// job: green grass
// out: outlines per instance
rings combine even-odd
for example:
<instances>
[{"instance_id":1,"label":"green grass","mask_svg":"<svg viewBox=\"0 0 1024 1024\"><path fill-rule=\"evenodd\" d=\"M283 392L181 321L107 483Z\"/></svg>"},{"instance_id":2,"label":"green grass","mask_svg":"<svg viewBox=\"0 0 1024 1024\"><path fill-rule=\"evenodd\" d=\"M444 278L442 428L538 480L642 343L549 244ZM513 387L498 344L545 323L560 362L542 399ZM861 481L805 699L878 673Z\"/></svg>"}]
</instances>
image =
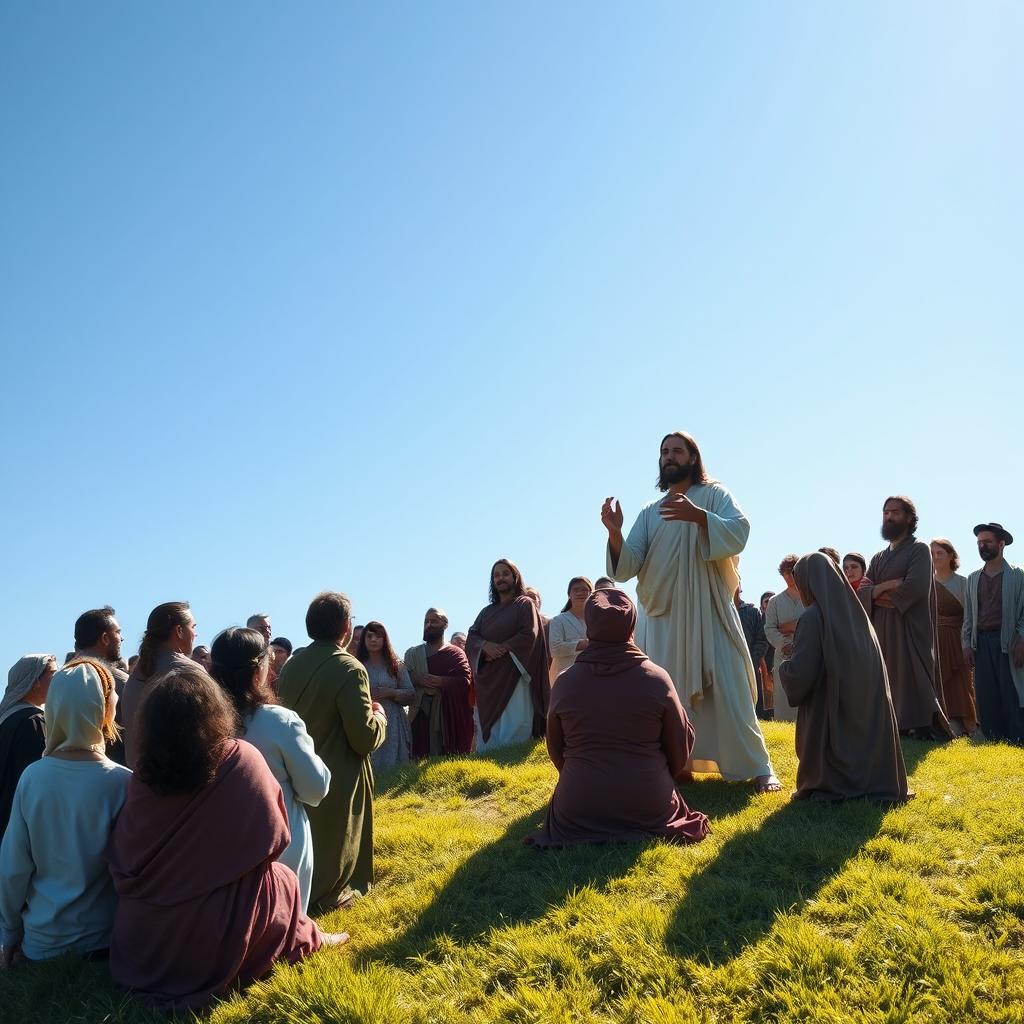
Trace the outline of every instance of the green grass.
<instances>
[{"instance_id":1,"label":"green grass","mask_svg":"<svg viewBox=\"0 0 1024 1024\"><path fill-rule=\"evenodd\" d=\"M1024 750L960 740L943 747L908 741L904 747L917 800L888 812L862 802L840 807L790 803L787 794L755 798L746 786L705 779L686 788L687 801L711 815L713 835L693 848L654 843L541 852L520 843L541 817L555 777L542 748L512 748L496 759L458 759L402 768L377 780L377 887L352 910L329 915L321 924L353 934L348 947L320 952L298 967L279 967L269 979L213 1008L214 1023L325 1021L424 1024L428 1022L722 1022L1024 1022ZM141 1023L167 1019L143 1011L115 989L102 966L63 961L0 977L0 1013L4 1021ZM796 776L792 725L777 723L764 727L777 770L788 788Z\"/></svg>"}]
</instances>

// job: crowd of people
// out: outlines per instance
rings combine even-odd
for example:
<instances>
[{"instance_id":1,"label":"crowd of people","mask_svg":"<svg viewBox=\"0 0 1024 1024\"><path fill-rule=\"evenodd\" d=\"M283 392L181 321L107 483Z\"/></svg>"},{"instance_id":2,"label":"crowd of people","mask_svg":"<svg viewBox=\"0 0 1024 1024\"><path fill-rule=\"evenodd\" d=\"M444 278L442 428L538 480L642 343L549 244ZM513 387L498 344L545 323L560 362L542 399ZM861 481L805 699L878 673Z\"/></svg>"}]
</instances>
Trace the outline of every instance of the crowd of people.
<instances>
[{"instance_id":1,"label":"crowd of people","mask_svg":"<svg viewBox=\"0 0 1024 1024\"><path fill-rule=\"evenodd\" d=\"M605 500L606 577L572 577L561 613L549 620L514 562L500 558L491 569L488 601L466 633L453 633L441 608L426 610L421 641L399 657L383 622L353 623L350 599L334 590L316 595L305 614L309 643L296 649L261 612L200 646L190 605L171 601L152 609L137 655L122 661L122 635L113 607L86 611L74 625L75 645L61 667L53 654L26 655L11 668L0 712L0 964L44 960L66 953L107 958L114 980L154 1007L200 1008L219 995L348 935L323 931L311 918L350 905L373 885L374 772L412 759L478 754L543 736L558 776L544 822L526 840L539 848L656 837L695 843L709 833L708 817L687 805L682 790L697 771L752 783L759 794L780 790L759 722L774 717L796 720L797 799L903 801L910 798L900 735L940 741L979 732L987 739L1024 743L1024 572L1003 558L1013 536L997 522L975 527L982 566L965 578L949 540L919 541L917 508L905 495L886 498L882 511L883 549L869 559L828 547L780 561L783 590L761 594L760 608L742 600L738 566L750 526L728 489L708 477L694 438L673 432L660 445L657 499L642 509L627 535L619 502ZM616 584L635 578L639 609Z\"/></svg>"}]
</instances>

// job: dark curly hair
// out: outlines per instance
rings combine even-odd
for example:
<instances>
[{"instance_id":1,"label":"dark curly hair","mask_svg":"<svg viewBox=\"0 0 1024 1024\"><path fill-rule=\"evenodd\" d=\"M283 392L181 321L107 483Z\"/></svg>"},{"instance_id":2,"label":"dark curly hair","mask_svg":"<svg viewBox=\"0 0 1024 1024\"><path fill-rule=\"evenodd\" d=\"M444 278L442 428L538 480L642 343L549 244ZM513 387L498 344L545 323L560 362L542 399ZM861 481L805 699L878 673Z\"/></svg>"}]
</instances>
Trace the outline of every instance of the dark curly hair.
<instances>
[{"instance_id":1,"label":"dark curly hair","mask_svg":"<svg viewBox=\"0 0 1024 1024\"><path fill-rule=\"evenodd\" d=\"M269 655L269 647L262 633L253 628L227 628L215 638L211 650L211 675L220 685L231 701L239 717L241 730L245 730L247 721L256 709L274 700L273 690L265 678L261 685L257 677L257 671Z\"/></svg>"},{"instance_id":2,"label":"dark curly hair","mask_svg":"<svg viewBox=\"0 0 1024 1024\"><path fill-rule=\"evenodd\" d=\"M173 670L155 679L148 687L136 715L139 751L134 772L139 780L158 793L166 795L197 791L212 782L222 757L225 742L234 738L237 727L236 713L224 691L207 673L198 667Z\"/></svg>"},{"instance_id":3,"label":"dark curly hair","mask_svg":"<svg viewBox=\"0 0 1024 1024\"><path fill-rule=\"evenodd\" d=\"M787 573L792 573L798 560L798 556L794 554L787 554L780 563L778 569L780 575L784 575Z\"/></svg>"}]
</instances>

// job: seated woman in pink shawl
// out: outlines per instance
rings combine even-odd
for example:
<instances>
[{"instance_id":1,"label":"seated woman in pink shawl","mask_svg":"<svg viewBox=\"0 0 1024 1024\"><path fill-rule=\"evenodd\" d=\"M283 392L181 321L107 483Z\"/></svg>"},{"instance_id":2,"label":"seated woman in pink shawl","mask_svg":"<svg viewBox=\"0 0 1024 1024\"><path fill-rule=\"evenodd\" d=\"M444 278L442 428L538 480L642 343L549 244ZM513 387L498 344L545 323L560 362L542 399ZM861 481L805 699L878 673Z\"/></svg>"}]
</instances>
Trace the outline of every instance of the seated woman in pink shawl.
<instances>
[{"instance_id":1,"label":"seated woman in pink shawl","mask_svg":"<svg viewBox=\"0 0 1024 1024\"><path fill-rule=\"evenodd\" d=\"M348 936L325 935L303 913L296 874L276 860L291 841L282 792L258 750L237 739L234 709L216 683L197 667L174 670L148 686L137 716L138 752L135 774L106 852L119 899L110 947L110 969L115 980L153 1007L177 1010L200 1008L230 989L266 975L276 960L297 961L323 945L343 942Z\"/></svg>"},{"instance_id":2,"label":"seated woman in pink shawl","mask_svg":"<svg viewBox=\"0 0 1024 1024\"><path fill-rule=\"evenodd\" d=\"M583 609L589 644L560 676L553 690L547 720L547 748L559 775L544 825L525 842L545 847L660 837L679 842L699 842L709 831L706 815L689 809L676 790L675 780L685 774L695 734L668 674L632 643L637 611L627 595L618 589L594 590Z\"/></svg>"}]
</instances>

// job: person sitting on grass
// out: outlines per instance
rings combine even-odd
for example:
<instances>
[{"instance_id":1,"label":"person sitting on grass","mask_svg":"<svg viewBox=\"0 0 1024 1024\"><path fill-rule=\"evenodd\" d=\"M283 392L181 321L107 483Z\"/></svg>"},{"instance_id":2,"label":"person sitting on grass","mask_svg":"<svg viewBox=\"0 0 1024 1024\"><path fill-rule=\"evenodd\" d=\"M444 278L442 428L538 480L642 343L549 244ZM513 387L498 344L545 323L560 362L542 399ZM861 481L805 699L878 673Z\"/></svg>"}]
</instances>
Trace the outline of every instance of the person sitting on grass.
<instances>
[{"instance_id":1,"label":"person sitting on grass","mask_svg":"<svg viewBox=\"0 0 1024 1024\"><path fill-rule=\"evenodd\" d=\"M697 842L709 832L708 818L698 811L691 811L676 790L675 780L685 775L695 735L668 673L650 661L633 642L637 613L627 594L616 589L594 590L583 608L589 644L559 678L552 692L546 733L549 756L560 773L543 826L525 841L541 848L661 837L679 842Z\"/></svg>"},{"instance_id":2,"label":"person sitting on grass","mask_svg":"<svg viewBox=\"0 0 1024 1024\"><path fill-rule=\"evenodd\" d=\"M791 703L797 707L796 746L799 761L794 799L840 800L863 797L884 802L901 802L909 799L908 783L884 660L877 638L854 591L828 557L817 552L800 557L792 572L806 608L797 624L791 656L779 664L778 675Z\"/></svg>"},{"instance_id":3,"label":"person sitting on grass","mask_svg":"<svg viewBox=\"0 0 1024 1024\"><path fill-rule=\"evenodd\" d=\"M180 1011L201 1008L229 990L264 976L279 959L293 964L323 945L344 943L348 935L325 935L303 912L296 873L277 861L291 837L281 790L258 749L235 738L236 714L223 690L199 667L173 670L150 684L137 712L138 758L125 805L116 823L107 851L118 902L110 948L112 978L152 1007Z\"/></svg>"},{"instance_id":4,"label":"person sitting on grass","mask_svg":"<svg viewBox=\"0 0 1024 1024\"><path fill-rule=\"evenodd\" d=\"M130 771L105 757L105 743L117 739L115 680L102 662L83 659L71 662L53 675L45 700L46 745L43 756L24 770L15 792L10 818L0 851L0 962L7 968L19 955L29 960L49 959L66 953L99 954L109 947L117 897L103 856L112 825L125 800Z\"/></svg>"}]
</instances>

